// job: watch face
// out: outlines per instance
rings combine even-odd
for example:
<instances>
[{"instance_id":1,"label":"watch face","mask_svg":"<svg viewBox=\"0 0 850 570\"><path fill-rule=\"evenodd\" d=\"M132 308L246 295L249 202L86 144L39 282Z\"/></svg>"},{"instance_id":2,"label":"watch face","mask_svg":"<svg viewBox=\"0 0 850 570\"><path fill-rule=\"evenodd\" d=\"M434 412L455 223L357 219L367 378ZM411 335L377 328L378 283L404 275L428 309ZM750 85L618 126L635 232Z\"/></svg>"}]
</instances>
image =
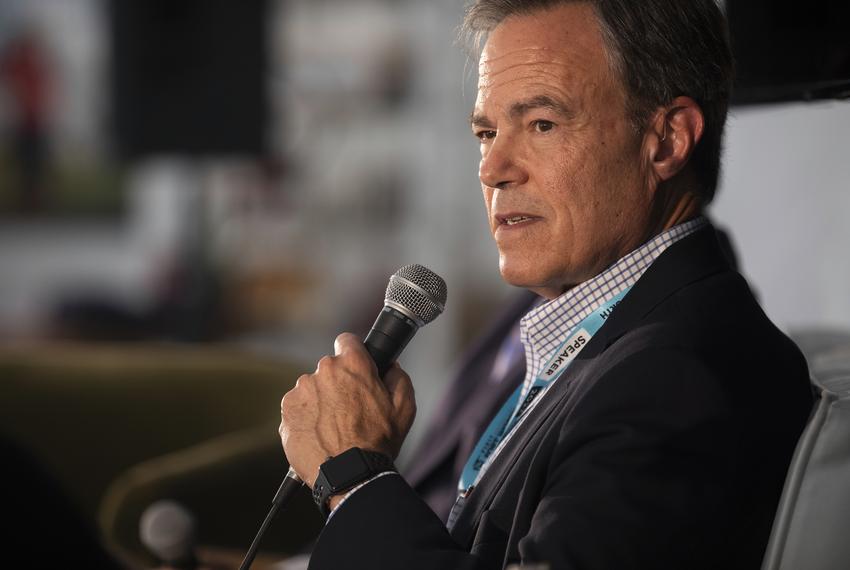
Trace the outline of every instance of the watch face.
<instances>
[{"instance_id":1,"label":"watch face","mask_svg":"<svg viewBox=\"0 0 850 570\"><path fill-rule=\"evenodd\" d=\"M323 466L323 471L332 489L339 489L346 488L360 482L368 473L368 467L361 456L359 453L345 453L338 456Z\"/></svg>"}]
</instances>

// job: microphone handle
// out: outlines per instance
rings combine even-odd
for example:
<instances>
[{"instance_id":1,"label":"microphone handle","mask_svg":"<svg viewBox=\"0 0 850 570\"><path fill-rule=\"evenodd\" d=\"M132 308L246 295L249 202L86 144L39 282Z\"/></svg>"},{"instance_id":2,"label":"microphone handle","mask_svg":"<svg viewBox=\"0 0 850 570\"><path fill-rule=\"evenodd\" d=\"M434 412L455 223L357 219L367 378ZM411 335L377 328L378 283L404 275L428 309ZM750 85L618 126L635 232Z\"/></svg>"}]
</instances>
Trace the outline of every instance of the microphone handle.
<instances>
[{"instance_id":1,"label":"microphone handle","mask_svg":"<svg viewBox=\"0 0 850 570\"><path fill-rule=\"evenodd\" d=\"M393 307L385 305L376 320L364 341L365 347L377 365L379 375L381 379L415 334L419 327L416 322Z\"/></svg>"}]
</instances>

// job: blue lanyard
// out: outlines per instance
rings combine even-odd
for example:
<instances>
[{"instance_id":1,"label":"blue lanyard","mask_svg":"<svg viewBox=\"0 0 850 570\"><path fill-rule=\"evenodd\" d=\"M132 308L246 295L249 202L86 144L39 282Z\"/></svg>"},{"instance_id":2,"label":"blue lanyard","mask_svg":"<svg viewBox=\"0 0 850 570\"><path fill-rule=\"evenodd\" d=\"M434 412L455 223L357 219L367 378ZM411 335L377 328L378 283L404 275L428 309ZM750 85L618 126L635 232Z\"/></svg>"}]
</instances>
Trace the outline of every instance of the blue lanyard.
<instances>
[{"instance_id":1,"label":"blue lanyard","mask_svg":"<svg viewBox=\"0 0 850 570\"><path fill-rule=\"evenodd\" d=\"M511 395L490 423L476 445L463 470L458 485L458 490L461 495L468 493L475 485L524 417L538 397L556 380L560 377L609 317L612 310L629 291L630 287L606 300L576 326L561 345L556 349L523 398L523 385L519 386Z\"/></svg>"}]
</instances>

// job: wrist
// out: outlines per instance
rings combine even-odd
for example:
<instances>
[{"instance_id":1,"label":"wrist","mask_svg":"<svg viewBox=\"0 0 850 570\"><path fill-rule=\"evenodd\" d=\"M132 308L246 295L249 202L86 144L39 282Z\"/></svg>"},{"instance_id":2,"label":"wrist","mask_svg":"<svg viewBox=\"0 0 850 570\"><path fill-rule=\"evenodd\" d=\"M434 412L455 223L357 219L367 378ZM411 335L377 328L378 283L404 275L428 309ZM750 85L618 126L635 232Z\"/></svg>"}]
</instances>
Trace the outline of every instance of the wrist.
<instances>
[{"instance_id":1,"label":"wrist","mask_svg":"<svg viewBox=\"0 0 850 570\"><path fill-rule=\"evenodd\" d=\"M333 512L339 505L345 497L346 493L342 493L331 496L328 501L328 508L330 512Z\"/></svg>"},{"instance_id":2,"label":"wrist","mask_svg":"<svg viewBox=\"0 0 850 570\"><path fill-rule=\"evenodd\" d=\"M321 464L318 475L313 486L313 498L323 516L327 517L333 508L339 505L348 491L382 472L397 472L390 457L385 454L363 450L357 447L353 447Z\"/></svg>"}]
</instances>

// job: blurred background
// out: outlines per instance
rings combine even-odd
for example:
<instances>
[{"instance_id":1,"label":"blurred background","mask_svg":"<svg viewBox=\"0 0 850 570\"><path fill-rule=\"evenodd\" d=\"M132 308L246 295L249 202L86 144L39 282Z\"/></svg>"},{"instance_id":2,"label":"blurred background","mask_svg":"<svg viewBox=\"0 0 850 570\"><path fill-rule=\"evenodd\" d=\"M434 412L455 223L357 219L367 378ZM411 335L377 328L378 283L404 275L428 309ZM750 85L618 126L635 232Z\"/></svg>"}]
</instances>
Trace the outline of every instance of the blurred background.
<instances>
[{"instance_id":1,"label":"blurred background","mask_svg":"<svg viewBox=\"0 0 850 570\"><path fill-rule=\"evenodd\" d=\"M475 97L476 65L454 41L464 4L459 0L253 0L245 3L222 0L0 0L0 406L3 434L33 452L90 521L131 556L141 556L133 526L144 501L180 491L205 522L206 539L222 546L247 546L284 469L275 430L279 399L301 372L310 371L340 330L366 333L381 305L388 276L403 264L422 263L446 278L449 294L446 314L422 331L402 359L417 388L419 417L400 461L406 461L457 355L511 292L500 280L477 181L478 148L466 122ZM850 160L850 52L841 5L829 0L804 10L796 2L728 2L741 84L727 129L724 177L710 215L731 236L743 269L773 320L786 331L850 329L850 224ZM204 473L206 490L224 492L247 483L257 495L213 512L196 484L151 489L152 482L194 470ZM265 458L250 469L227 470L233 456L256 451ZM292 550L310 535L308 530L271 549ZM245 512L236 532L221 521L238 519L234 511Z\"/></svg>"}]
</instances>

